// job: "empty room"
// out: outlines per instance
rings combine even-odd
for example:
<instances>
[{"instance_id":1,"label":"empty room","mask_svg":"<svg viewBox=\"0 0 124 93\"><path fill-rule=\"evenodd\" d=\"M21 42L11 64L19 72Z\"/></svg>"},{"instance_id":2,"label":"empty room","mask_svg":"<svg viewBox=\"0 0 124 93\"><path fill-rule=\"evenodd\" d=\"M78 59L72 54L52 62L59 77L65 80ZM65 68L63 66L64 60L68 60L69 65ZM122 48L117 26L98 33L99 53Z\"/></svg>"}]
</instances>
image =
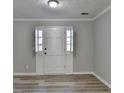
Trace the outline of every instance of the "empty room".
<instances>
[{"instance_id":1,"label":"empty room","mask_svg":"<svg viewBox=\"0 0 124 93\"><path fill-rule=\"evenodd\" d=\"M111 0L13 0L13 93L111 93Z\"/></svg>"}]
</instances>

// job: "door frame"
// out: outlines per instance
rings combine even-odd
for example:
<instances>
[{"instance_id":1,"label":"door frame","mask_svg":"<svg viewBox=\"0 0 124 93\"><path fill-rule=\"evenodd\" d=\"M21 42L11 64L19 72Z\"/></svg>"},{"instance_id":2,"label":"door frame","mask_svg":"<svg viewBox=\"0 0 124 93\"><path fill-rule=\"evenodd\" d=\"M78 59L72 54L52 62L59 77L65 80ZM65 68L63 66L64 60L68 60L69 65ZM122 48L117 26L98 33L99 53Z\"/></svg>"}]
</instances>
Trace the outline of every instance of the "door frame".
<instances>
[{"instance_id":1,"label":"door frame","mask_svg":"<svg viewBox=\"0 0 124 93\"><path fill-rule=\"evenodd\" d=\"M45 70L44 67L44 54L42 53L43 54L38 55L40 54L36 54L36 74L39 75L49 75L44 73L46 72L43 70ZM65 52L64 50L65 54L65 67L64 65L65 69L64 74L73 74L73 53L69 53L71 54ZM70 26L38 26L34 29L36 30L39 29L43 30L42 29L46 28L50 28L53 27L51 28L56 27L60 27L66 29L66 28L70 28ZM64 35L64 42L65 40L65 33ZM73 28L72 26L71 28ZM44 40L43 41L44 43Z\"/></svg>"}]
</instances>

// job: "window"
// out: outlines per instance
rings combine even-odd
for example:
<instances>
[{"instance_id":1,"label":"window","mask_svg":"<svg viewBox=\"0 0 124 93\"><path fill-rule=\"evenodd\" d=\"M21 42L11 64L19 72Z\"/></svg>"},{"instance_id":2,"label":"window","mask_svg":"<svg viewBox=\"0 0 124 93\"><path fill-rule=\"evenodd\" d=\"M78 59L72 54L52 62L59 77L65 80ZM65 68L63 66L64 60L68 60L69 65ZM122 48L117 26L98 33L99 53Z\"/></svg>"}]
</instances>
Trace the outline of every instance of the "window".
<instances>
[{"instance_id":1,"label":"window","mask_svg":"<svg viewBox=\"0 0 124 93\"><path fill-rule=\"evenodd\" d=\"M36 30L35 33L35 52L42 52L43 50L43 31L41 30Z\"/></svg>"},{"instance_id":2,"label":"window","mask_svg":"<svg viewBox=\"0 0 124 93\"><path fill-rule=\"evenodd\" d=\"M66 51L69 52L73 52L73 30L72 29L68 29L67 31L66 29Z\"/></svg>"},{"instance_id":3,"label":"window","mask_svg":"<svg viewBox=\"0 0 124 93\"><path fill-rule=\"evenodd\" d=\"M43 31L41 30L37 31L39 32L38 35L38 44L39 52L43 50Z\"/></svg>"}]
</instances>

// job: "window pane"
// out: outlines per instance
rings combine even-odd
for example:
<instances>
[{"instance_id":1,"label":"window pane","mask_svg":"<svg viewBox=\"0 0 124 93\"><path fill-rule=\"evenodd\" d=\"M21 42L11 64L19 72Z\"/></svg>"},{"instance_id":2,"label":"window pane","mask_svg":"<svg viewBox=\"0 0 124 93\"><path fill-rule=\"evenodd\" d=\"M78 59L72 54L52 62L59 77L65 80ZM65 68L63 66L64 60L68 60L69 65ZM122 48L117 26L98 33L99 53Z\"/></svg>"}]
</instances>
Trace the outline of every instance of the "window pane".
<instances>
[{"instance_id":1,"label":"window pane","mask_svg":"<svg viewBox=\"0 0 124 93\"><path fill-rule=\"evenodd\" d=\"M66 38L66 41L69 42L70 42L70 38Z\"/></svg>"},{"instance_id":2,"label":"window pane","mask_svg":"<svg viewBox=\"0 0 124 93\"><path fill-rule=\"evenodd\" d=\"M39 51L42 51L43 49L43 45L42 47L43 41L43 31L41 30L40 29L38 35L39 35L38 39L38 43Z\"/></svg>"},{"instance_id":3,"label":"window pane","mask_svg":"<svg viewBox=\"0 0 124 93\"><path fill-rule=\"evenodd\" d=\"M40 39L43 35L43 31L41 30L39 30L39 37Z\"/></svg>"},{"instance_id":4,"label":"window pane","mask_svg":"<svg viewBox=\"0 0 124 93\"><path fill-rule=\"evenodd\" d=\"M41 30L36 29L35 34L35 52L39 52L43 51L43 31Z\"/></svg>"},{"instance_id":5,"label":"window pane","mask_svg":"<svg viewBox=\"0 0 124 93\"><path fill-rule=\"evenodd\" d=\"M66 42L67 45L70 45L70 42Z\"/></svg>"},{"instance_id":6,"label":"window pane","mask_svg":"<svg viewBox=\"0 0 124 93\"><path fill-rule=\"evenodd\" d=\"M70 51L70 45L67 45L67 51Z\"/></svg>"},{"instance_id":7,"label":"window pane","mask_svg":"<svg viewBox=\"0 0 124 93\"><path fill-rule=\"evenodd\" d=\"M71 31L71 50L73 53L73 31Z\"/></svg>"},{"instance_id":8,"label":"window pane","mask_svg":"<svg viewBox=\"0 0 124 93\"><path fill-rule=\"evenodd\" d=\"M67 37L70 37L70 33L71 34L69 29L68 31L67 29L66 33Z\"/></svg>"},{"instance_id":9,"label":"window pane","mask_svg":"<svg viewBox=\"0 0 124 93\"><path fill-rule=\"evenodd\" d=\"M68 28L70 29L66 30L66 47L67 51L71 52L72 51L73 53L73 29L72 28Z\"/></svg>"},{"instance_id":10,"label":"window pane","mask_svg":"<svg viewBox=\"0 0 124 93\"><path fill-rule=\"evenodd\" d=\"M42 45L39 46L39 51L40 51L44 50L42 49Z\"/></svg>"},{"instance_id":11,"label":"window pane","mask_svg":"<svg viewBox=\"0 0 124 93\"><path fill-rule=\"evenodd\" d=\"M38 31L36 29L35 34L35 52L38 52L38 37L37 39L38 35Z\"/></svg>"},{"instance_id":12,"label":"window pane","mask_svg":"<svg viewBox=\"0 0 124 93\"><path fill-rule=\"evenodd\" d=\"M38 46L42 46L42 44L38 44Z\"/></svg>"},{"instance_id":13,"label":"window pane","mask_svg":"<svg viewBox=\"0 0 124 93\"><path fill-rule=\"evenodd\" d=\"M43 42L42 43L43 39L41 38L39 38L39 44L42 44Z\"/></svg>"}]
</instances>

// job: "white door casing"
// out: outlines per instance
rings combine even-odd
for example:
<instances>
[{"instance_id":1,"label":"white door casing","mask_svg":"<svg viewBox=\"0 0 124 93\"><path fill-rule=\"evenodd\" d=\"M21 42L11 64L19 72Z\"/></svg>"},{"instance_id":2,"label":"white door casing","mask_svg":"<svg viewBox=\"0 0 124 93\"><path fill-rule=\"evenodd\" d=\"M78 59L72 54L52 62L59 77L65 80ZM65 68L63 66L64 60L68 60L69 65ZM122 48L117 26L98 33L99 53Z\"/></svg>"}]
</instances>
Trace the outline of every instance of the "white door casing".
<instances>
[{"instance_id":1,"label":"white door casing","mask_svg":"<svg viewBox=\"0 0 124 93\"><path fill-rule=\"evenodd\" d=\"M43 30L44 36L43 41L44 39L43 54L42 52L39 56L39 54L36 54L36 73L41 75L46 74L72 74L73 70L73 53L69 54L66 54L65 51L65 27L57 26L49 26L51 27L38 27L38 29L41 28L39 29Z\"/></svg>"}]
</instances>

